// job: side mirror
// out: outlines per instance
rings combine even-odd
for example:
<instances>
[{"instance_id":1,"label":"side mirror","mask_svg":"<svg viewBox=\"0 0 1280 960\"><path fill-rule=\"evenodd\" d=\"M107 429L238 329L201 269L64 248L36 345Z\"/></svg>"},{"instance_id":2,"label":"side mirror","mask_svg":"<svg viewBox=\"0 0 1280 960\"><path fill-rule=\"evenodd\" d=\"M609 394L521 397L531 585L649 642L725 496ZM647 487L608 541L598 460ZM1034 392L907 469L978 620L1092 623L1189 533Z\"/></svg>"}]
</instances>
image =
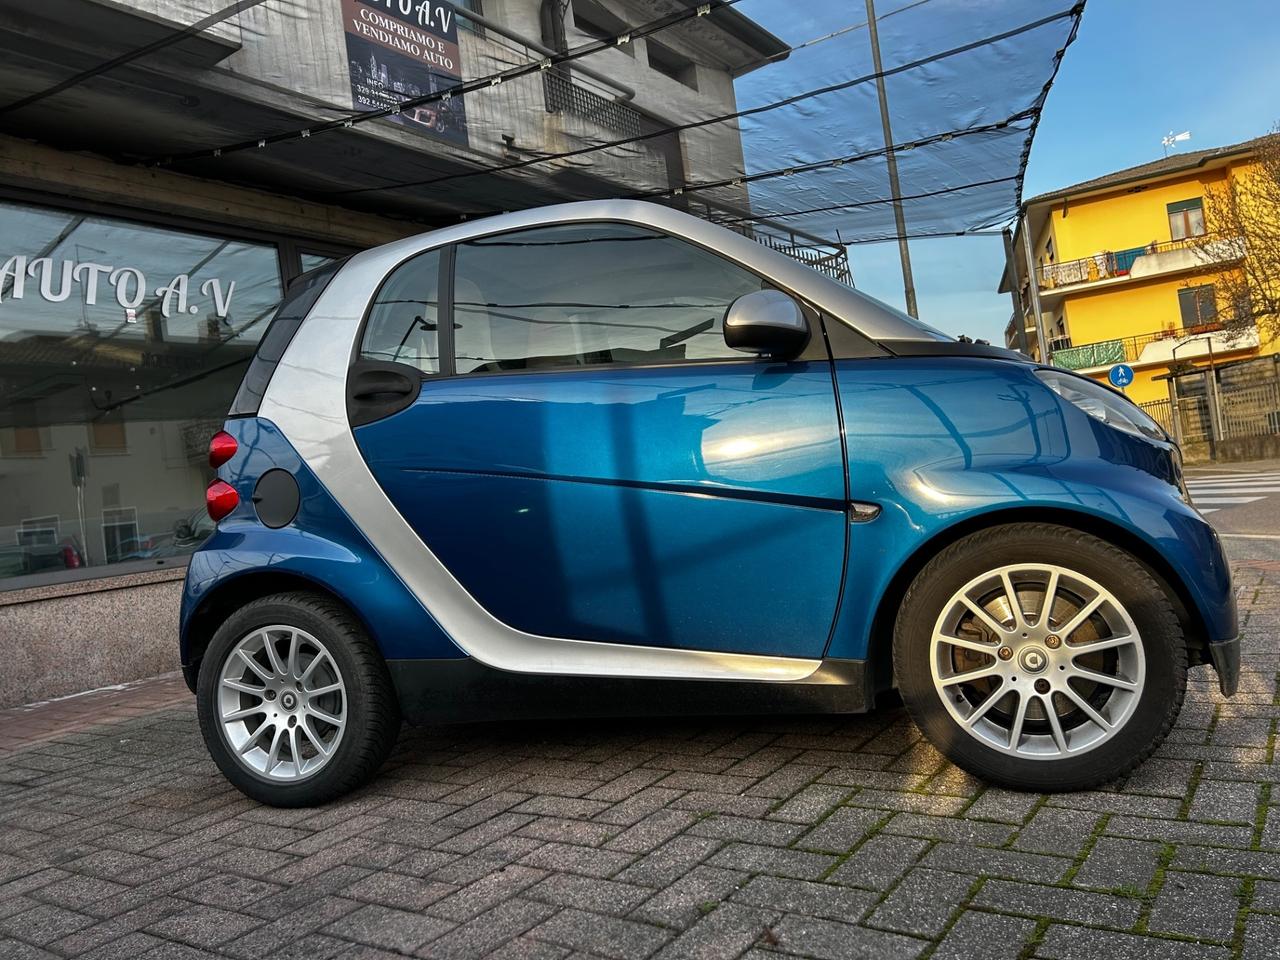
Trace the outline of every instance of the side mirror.
<instances>
[{"instance_id":1,"label":"side mirror","mask_svg":"<svg viewBox=\"0 0 1280 960\"><path fill-rule=\"evenodd\" d=\"M809 332L808 323L798 303L790 295L775 289L764 289L746 294L731 303L724 318L723 333L726 344L733 349L780 358L790 358L796 356L808 342Z\"/></svg>"}]
</instances>

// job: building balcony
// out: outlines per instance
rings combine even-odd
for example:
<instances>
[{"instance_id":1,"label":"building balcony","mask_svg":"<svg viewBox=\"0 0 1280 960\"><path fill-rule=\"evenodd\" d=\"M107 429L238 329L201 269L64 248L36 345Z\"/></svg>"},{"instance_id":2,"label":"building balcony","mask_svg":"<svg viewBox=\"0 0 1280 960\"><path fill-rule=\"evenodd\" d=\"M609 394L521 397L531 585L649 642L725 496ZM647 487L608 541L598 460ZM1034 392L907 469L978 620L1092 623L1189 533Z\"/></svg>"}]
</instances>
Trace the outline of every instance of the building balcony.
<instances>
[{"instance_id":1,"label":"building balcony","mask_svg":"<svg viewBox=\"0 0 1280 960\"><path fill-rule=\"evenodd\" d=\"M1189 327L1183 327L1073 346L1069 338L1057 338L1053 344L1065 341L1065 345L1052 347L1052 361L1054 365L1081 372L1098 372L1120 362L1137 367L1166 366L1176 360L1189 360L1208 356L1211 351L1215 354L1226 354L1255 349L1260 345L1257 328L1227 330L1219 323L1210 323Z\"/></svg>"},{"instance_id":2,"label":"building balcony","mask_svg":"<svg viewBox=\"0 0 1280 960\"><path fill-rule=\"evenodd\" d=\"M1103 251L1089 257L1043 265L1036 270L1042 298L1053 298L1073 292L1163 275L1194 271L1226 264L1241 259L1245 253L1245 245L1242 237L1198 238L1152 243L1144 246L1115 251Z\"/></svg>"}]
</instances>

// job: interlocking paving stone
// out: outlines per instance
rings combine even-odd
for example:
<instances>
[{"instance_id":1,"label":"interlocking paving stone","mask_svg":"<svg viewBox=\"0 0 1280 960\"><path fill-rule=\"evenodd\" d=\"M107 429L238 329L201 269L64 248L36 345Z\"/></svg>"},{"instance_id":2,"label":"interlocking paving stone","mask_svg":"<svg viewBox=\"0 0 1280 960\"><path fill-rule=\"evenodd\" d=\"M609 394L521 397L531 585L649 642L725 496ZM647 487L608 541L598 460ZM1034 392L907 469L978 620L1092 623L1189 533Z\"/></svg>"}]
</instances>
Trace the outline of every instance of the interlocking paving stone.
<instances>
[{"instance_id":1,"label":"interlocking paving stone","mask_svg":"<svg viewBox=\"0 0 1280 960\"><path fill-rule=\"evenodd\" d=\"M411 911L419 911L455 893L458 888L454 885L390 871L381 871L368 874L345 889L344 895L359 900Z\"/></svg>"},{"instance_id":2,"label":"interlocking paving stone","mask_svg":"<svg viewBox=\"0 0 1280 960\"><path fill-rule=\"evenodd\" d=\"M436 875L440 878L470 879L466 886L432 904L429 909L432 914L460 922L468 920L541 880L546 875L545 871L520 865L500 866L490 861L478 861L473 865L476 869L460 873L460 864L451 864Z\"/></svg>"},{"instance_id":3,"label":"interlocking paving stone","mask_svg":"<svg viewBox=\"0 0 1280 960\"><path fill-rule=\"evenodd\" d=\"M935 937L942 932L953 912L967 895L968 886L954 874L917 867L907 873L886 899L871 914L867 921L875 927L927 937Z\"/></svg>"},{"instance_id":4,"label":"interlocking paving stone","mask_svg":"<svg viewBox=\"0 0 1280 960\"><path fill-rule=\"evenodd\" d=\"M1141 900L1106 894L1001 880L988 880L974 899L974 904L1000 912L1035 917L1044 917L1076 923L1121 928L1131 927L1137 920L1141 910Z\"/></svg>"},{"instance_id":5,"label":"interlocking paving stone","mask_svg":"<svg viewBox=\"0 0 1280 960\"><path fill-rule=\"evenodd\" d=\"M724 869L704 864L696 867L683 877L655 895L634 912L635 917L663 925L684 928L698 919L704 907L712 906L727 898L746 883L748 875L740 871Z\"/></svg>"},{"instance_id":6,"label":"interlocking paving stone","mask_svg":"<svg viewBox=\"0 0 1280 960\"><path fill-rule=\"evenodd\" d=\"M1090 850L1087 858L1072 881L1075 886L1112 889L1124 888L1140 893L1145 891L1153 878L1162 849L1161 845L1153 842L1105 837L1100 837Z\"/></svg>"},{"instance_id":7,"label":"interlocking paving stone","mask_svg":"<svg viewBox=\"0 0 1280 960\"><path fill-rule=\"evenodd\" d=\"M966 910L946 934L930 960L1017 960L1022 954L1024 946L1033 936L1037 924L1032 920Z\"/></svg>"},{"instance_id":8,"label":"interlocking paving stone","mask_svg":"<svg viewBox=\"0 0 1280 960\"><path fill-rule=\"evenodd\" d=\"M992 786L978 796L964 811L964 816L975 819L996 821L1013 824L1023 824L1041 800L1037 795L1006 790Z\"/></svg>"},{"instance_id":9,"label":"interlocking paving stone","mask_svg":"<svg viewBox=\"0 0 1280 960\"><path fill-rule=\"evenodd\" d=\"M529 932L533 938L618 960L644 960L666 944L673 936L671 932L647 923L602 916L577 909L565 909Z\"/></svg>"},{"instance_id":10,"label":"interlocking paving stone","mask_svg":"<svg viewBox=\"0 0 1280 960\"><path fill-rule=\"evenodd\" d=\"M881 834L870 838L829 876L832 882L876 890L884 890L894 883L903 873L923 855L930 845L928 841L920 838L891 836Z\"/></svg>"},{"instance_id":11,"label":"interlocking paving stone","mask_svg":"<svg viewBox=\"0 0 1280 960\"><path fill-rule=\"evenodd\" d=\"M1017 835L1013 845L1017 848L1036 852L1075 856L1089 839L1101 818L1097 812L1057 809L1046 806L1039 809Z\"/></svg>"},{"instance_id":12,"label":"interlocking paving stone","mask_svg":"<svg viewBox=\"0 0 1280 960\"><path fill-rule=\"evenodd\" d=\"M1148 928L1153 931L1224 941L1229 940L1233 934L1239 905L1237 893L1241 885L1239 881L1231 878L1167 871L1163 885L1156 899L1149 919Z\"/></svg>"},{"instance_id":13,"label":"interlocking paving stone","mask_svg":"<svg viewBox=\"0 0 1280 960\"><path fill-rule=\"evenodd\" d=\"M656 954L656 960L733 960L760 938L766 928L777 921L777 910L753 908L730 903L716 907Z\"/></svg>"},{"instance_id":14,"label":"interlocking paving stone","mask_svg":"<svg viewBox=\"0 0 1280 960\"><path fill-rule=\"evenodd\" d=\"M1231 953L1224 947L1139 936L1131 934L1055 924L1048 929L1042 943L1037 947L1035 956L1044 960L1145 960L1229 960Z\"/></svg>"},{"instance_id":15,"label":"interlocking paving stone","mask_svg":"<svg viewBox=\"0 0 1280 960\"><path fill-rule=\"evenodd\" d=\"M884 811L860 808L843 807L834 811L825 819L803 835L797 845L807 849L842 853L846 852L863 839L872 827L887 817Z\"/></svg>"},{"instance_id":16,"label":"interlocking paving stone","mask_svg":"<svg viewBox=\"0 0 1280 960\"><path fill-rule=\"evenodd\" d=\"M1004 824L979 821L965 818L898 813L893 816L883 828L886 833L995 846L1003 845L1015 833L1014 828Z\"/></svg>"},{"instance_id":17,"label":"interlocking paving stone","mask_svg":"<svg viewBox=\"0 0 1280 960\"><path fill-rule=\"evenodd\" d=\"M641 903L653 896L654 890L650 888L614 881L583 877L571 874L552 874L536 884L523 890L521 895L527 898L561 906L575 906L598 913L622 916L628 914Z\"/></svg>"},{"instance_id":18,"label":"interlocking paving stone","mask_svg":"<svg viewBox=\"0 0 1280 960\"><path fill-rule=\"evenodd\" d=\"M323 932L359 943L408 953L457 926L453 922L436 917L375 905L366 905L325 927Z\"/></svg>"},{"instance_id":19,"label":"interlocking paving stone","mask_svg":"<svg viewBox=\"0 0 1280 960\"><path fill-rule=\"evenodd\" d=\"M1173 868L1202 872L1280 880L1280 852L1236 850L1192 845L1183 845L1178 847L1171 865Z\"/></svg>"},{"instance_id":20,"label":"interlocking paving stone","mask_svg":"<svg viewBox=\"0 0 1280 960\"><path fill-rule=\"evenodd\" d=\"M1255 910L1276 913L1280 913L1280 882L1260 880L1255 883L1252 907Z\"/></svg>"},{"instance_id":21,"label":"interlocking paving stone","mask_svg":"<svg viewBox=\"0 0 1280 960\"><path fill-rule=\"evenodd\" d=\"M985 876L1049 884L1058 882L1074 863L1071 859L1008 849L999 849L951 843L937 843L920 862L922 866L973 876Z\"/></svg>"},{"instance_id":22,"label":"interlocking paving stone","mask_svg":"<svg viewBox=\"0 0 1280 960\"><path fill-rule=\"evenodd\" d=\"M0 935L6 935L37 946L47 945L85 927L93 925L96 919L91 916L50 904L40 904L20 913L12 915L0 923Z\"/></svg>"},{"instance_id":23,"label":"interlocking paving stone","mask_svg":"<svg viewBox=\"0 0 1280 960\"><path fill-rule=\"evenodd\" d=\"M549 905L519 898L514 898L503 902L427 944L417 951L417 955L434 960L470 960L484 956L508 941L524 933L553 914L557 908Z\"/></svg>"},{"instance_id":24,"label":"interlocking paving stone","mask_svg":"<svg viewBox=\"0 0 1280 960\"><path fill-rule=\"evenodd\" d=\"M826 960L915 960L929 945L929 941L846 923L789 914L771 929L781 948L787 951Z\"/></svg>"},{"instance_id":25,"label":"interlocking paving stone","mask_svg":"<svg viewBox=\"0 0 1280 960\"><path fill-rule=\"evenodd\" d=\"M848 795L849 791L842 787L819 784L810 784L785 802L770 814L770 818L800 824L812 824L838 804Z\"/></svg>"},{"instance_id":26,"label":"interlocking paving stone","mask_svg":"<svg viewBox=\"0 0 1280 960\"><path fill-rule=\"evenodd\" d=\"M710 862L721 867L799 879L816 879L828 870L835 862L835 857L798 850L791 850L739 842L730 844L712 858Z\"/></svg>"},{"instance_id":27,"label":"interlocking paving stone","mask_svg":"<svg viewBox=\"0 0 1280 960\"><path fill-rule=\"evenodd\" d=\"M689 834L728 840L736 840L775 846L787 846L806 830L804 824L782 823L729 815L715 815L696 820L689 828Z\"/></svg>"},{"instance_id":28,"label":"interlocking paving stone","mask_svg":"<svg viewBox=\"0 0 1280 960\"><path fill-rule=\"evenodd\" d=\"M764 876L757 876L733 895L733 901L763 908L775 908L785 912L845 921L849 922L861 919L877 901L877 895L870 891L860 890L823 883Z\"/></svg>"},{"instance_id":29,"label":"interlocking paving stone","mask_svg":"<svg viewBox=\"0 0 1280 960\"><path fill-rule=\"evenodd\" d=\"M261 918L203 905L194 905L180 913L173 914L148 926L144 931L166 939L176 940L199 947L212 948L235 938L262 924Z\"/></svg>"},{"instance_id":30,"label":"interlocking paving stone","mask_svg":"<svg viewBox=\"0 0 1280 960\"><path fill-rule=\"evenodd\" d=\"M1280 918L1263 914L1253 914L1246 920L1243 949L1240 960L1274 960L1277 945L1280 941Z\"/></svg>"},{"instance_id":31,"label":"interlocking paving stone","mask_svg":"<svg viewBox=\"0 0 1280 960\"><path fill-rule=\"evenodd\" d=\"M1201 823L1193 821L1174 821L1119 816L1110 818L1105 829L1106 835L1176 843L1208 844L1213 846L1247 848L1252 844L1253 830L1252 826Z\"/></svg>"},{"instance_id":32,"label":"interlocking paving stone","mask_svg":"<svg viewBox=\"0 0 1280 960\"><path fill-rule=\"evenodd\" d=\"M1201 780L1196 790L1189 814L1192 819L1203 821L1253 823L1259 792L1258 784L1209 780Z\"/></svg>"}]
</instances>

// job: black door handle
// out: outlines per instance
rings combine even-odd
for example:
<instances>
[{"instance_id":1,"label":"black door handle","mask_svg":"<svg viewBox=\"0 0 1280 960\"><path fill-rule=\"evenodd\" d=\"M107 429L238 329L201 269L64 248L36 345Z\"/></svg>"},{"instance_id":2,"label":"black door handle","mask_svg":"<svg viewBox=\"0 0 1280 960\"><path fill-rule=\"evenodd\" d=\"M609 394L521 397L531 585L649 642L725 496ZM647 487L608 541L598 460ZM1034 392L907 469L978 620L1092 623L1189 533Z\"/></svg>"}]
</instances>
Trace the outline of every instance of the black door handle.
<instances>
[{"instance_id":1,"label":"black door handle","mask_svg":"<svg viewBox=\"0 0 1280 960\"><path fill-rule=\"evenodd\" d=\"M374 421L397 412L412 404L420 391L422 378L418 369L404 364L379 361L359 361L349 372L347 391L349 418L353 426Z\"/></svg>"}]
</instances>

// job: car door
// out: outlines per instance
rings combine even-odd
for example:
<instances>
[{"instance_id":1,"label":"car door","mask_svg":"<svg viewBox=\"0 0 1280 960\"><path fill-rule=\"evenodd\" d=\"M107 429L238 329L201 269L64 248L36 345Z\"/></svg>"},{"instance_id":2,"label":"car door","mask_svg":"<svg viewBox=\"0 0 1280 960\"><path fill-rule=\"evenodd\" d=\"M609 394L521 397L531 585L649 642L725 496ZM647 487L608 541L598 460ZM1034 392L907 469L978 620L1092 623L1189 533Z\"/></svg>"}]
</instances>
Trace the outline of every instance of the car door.
<instances>
[{"instance_id":1,"label":"car door","mask_svg":"<svg viewBox=\"0 0 1280 960\"><path fill-rule=\"evenodd\" d=\"M697 650L799 657L820 657L836 614L846 543L844 459L830 363L816 322L810 349L797 361L776 362L732 351L724 342L721 323L729 302L766 284L747 269L683 240L632 225L579 222L484 237L408 260L389 275L370 307L356 368L409 364L424 380L411 406L353 428L357 444L374 477L400 514L458 582L494 617L519 630L548 637Z\"/></svg>"}]
</instances>

